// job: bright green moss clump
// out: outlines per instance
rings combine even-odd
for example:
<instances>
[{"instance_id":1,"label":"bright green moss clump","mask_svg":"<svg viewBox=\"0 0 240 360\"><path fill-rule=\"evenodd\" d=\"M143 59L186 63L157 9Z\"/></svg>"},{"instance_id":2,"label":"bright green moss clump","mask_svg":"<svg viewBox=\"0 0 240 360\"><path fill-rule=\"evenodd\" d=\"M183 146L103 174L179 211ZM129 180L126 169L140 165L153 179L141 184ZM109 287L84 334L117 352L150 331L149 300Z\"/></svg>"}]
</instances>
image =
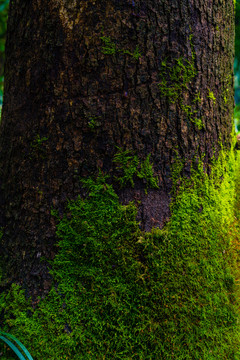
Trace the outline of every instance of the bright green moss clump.
<instances>
[{"instance_id":1,"label":"bright green moss clump","mask_svg":"<svg viewBox=\"0 0 240 360\"><path fill-rule=\"evenodd\" d=\"M142 233L136 221L136 207L132 204L125 206L121 205L113 188L107 182L107 178L100 174L96 180L89 179L83 182L88 190L88 197L69 202L66 216L59 220L57 230L59 251L53 263L52 273L55 283L47 298L40 301L34 313L24 298L23 292L14 284L10 292L0 295L0 310L3 328L17 336L29 349L34 359L39 360L46 359L50 360L69 359L73 360L132 359L137 360L156 359L194 360L239 359L240 340L233 271L232 245L239 234L231 230L234 223L235 181L238 164L232 152L228 157L222 154L219 161L213 167L211 177L203 173L201 162L192 169L192 179L181 179L181 185L175 184L175 189L171 220L163 230L153 229L151 233ZM179 180L179 169L175 167L173 171L173 179Z\"/></svg>"}]
</instances>

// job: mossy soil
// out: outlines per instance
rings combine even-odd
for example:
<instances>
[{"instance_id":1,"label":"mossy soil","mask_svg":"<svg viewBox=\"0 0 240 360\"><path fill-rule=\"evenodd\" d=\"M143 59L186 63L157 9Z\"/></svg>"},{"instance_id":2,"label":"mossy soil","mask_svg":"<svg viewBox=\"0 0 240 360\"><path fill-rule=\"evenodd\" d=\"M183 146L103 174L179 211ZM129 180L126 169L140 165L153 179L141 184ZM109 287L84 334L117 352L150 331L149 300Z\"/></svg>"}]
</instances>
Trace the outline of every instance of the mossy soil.
<instances>
[{"instance_id":1,"label":"mossy soil","mask_svg":"<svg viewBox=\"0 0 240 360\"><path fill-rule=\"evenodd\" d=\"M162 230L154 229L149 233L142 232L136 220L137 209L134 204L121 205L117 195L105 176L101 174L96 178L83 181L89 196L69 202L65 217L58 219L57 231L59 251L52 264L53 287L45 299L40 299L34 311L17 284L13 284L10 291L0 296L1 327L21 340L36 360L74 359L78 360L117 359L130 359L134 360L161 359L191 360L240 359L239 305L240 297L238 282L240 276L238 272L240 231L239 226L240 189L238 177L240 157L232 150L226 155L223 151L217 162L213 162L211 174L207 175L200 160L194 162L191 173L191 179L181 177L181 165L177 160L172 172L174 184L171 221ZM7 349L1 344L0 351L7 357Z\"/></svg>"}]
</instances>

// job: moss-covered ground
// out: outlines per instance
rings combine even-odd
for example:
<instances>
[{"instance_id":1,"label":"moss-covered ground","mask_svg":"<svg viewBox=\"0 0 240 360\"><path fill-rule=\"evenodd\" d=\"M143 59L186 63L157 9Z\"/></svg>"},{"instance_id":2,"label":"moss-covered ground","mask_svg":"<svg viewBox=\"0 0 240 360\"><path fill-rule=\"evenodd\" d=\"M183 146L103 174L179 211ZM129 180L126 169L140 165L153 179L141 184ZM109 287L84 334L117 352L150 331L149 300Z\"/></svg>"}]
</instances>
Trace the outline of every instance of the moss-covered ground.
<instances>
[{"instance_id":1,"label":"moss-covered ground","mask_svg":"<svg viewBox=\"0 0 240 360\"><path fill-rule=\"evenodd\" d=\"M100 174L96 180L90 179L83 181L89 196L69 202L65 217L58 219L57 233L59 240L59 251L52 264L53 287L45 299L39 299L39 303L34 312L23 292L15 283L9 292L0 295L1 328L19 338L29 350L35 360L101 360L114 359L135 360L160 359L193 360L240 359L239 307L240 303L239 241L240 237L240 203L239 158L236 151L232 150L229 154L223 152L213 164L211 174L207 176L200 160L192 165L191 179L181 178L181 164L177 162L172 170L173 184L172 218L163 230L154 229L149 233L142 233L136 220L136 207L131 203L126 206L121 205L115 192L105 176ZM10 352L1 344L2 359L10 359Z\"/></svg>"}]
</instances>

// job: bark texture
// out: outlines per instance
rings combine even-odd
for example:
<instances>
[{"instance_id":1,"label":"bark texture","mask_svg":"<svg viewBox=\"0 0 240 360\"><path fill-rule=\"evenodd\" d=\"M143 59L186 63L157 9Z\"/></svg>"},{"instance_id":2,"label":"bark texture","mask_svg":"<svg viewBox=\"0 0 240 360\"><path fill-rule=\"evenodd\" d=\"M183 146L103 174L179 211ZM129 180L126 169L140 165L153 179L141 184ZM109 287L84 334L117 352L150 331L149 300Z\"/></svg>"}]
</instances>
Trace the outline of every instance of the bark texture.
<instances>
[{"instance_id":1,"label":"bark texture","mask_svg":"<svg viewBox=\"0 0 240 360\"><path fill-rule=\"evenodd\" d=\"M50 280L44 264L39 262L42 255L51 260L55 253L55 225L50 208L57 208L61 213L68 198L72 199L82 191L79 178L94 175L100 169L114 177L116 171L112 160L117 146L135 152L141 161L150 153L160 189L150 189L145 194L143 181L137 180L135 188L128 186L118 191L122 201L141 200L139 207L139 217L142 229L149 230L154 226L161 227L170 215L171 168L177 153L184 163L184 174L189 174L192 160L195 155L203 156L206 167L214 154L218 154L219 144L229 147L231 141L233 98L232 81L234 43L234 11L233 0L150 0L100 0L39 0L31 1L15 0L10 3L6 56L5 91L0 140L1 223L4 228L4 235L0 247L2 262L9 283L14 280L26 285L32 295L40 294L39 287L47 291Z\"/></svg>"}]
</instances>

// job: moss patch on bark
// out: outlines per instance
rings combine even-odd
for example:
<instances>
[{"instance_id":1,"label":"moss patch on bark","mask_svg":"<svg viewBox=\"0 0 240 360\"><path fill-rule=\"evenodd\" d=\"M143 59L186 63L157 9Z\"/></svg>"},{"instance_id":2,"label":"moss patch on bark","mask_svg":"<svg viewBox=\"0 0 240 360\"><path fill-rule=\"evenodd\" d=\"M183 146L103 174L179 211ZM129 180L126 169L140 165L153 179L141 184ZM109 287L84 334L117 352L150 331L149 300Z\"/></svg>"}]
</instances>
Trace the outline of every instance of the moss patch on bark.
<instances>
[{"instance_id":1,"label":"moss patch on bark","mask_svg":"<svg viewBox=\"0 0 240 360\"><path fill-rule=\"evenodd\" d=\"M52 264L53 287L45 299L40 299L34 311L17 284L13 284L10 291L0 294L1 327L19 338L29 349L34 359L73 359L77 360L116 359L161 359L192 360L237 359L239 355L239 314L237 309L239 300L236 283L238 258L239 216L235 211L236 201L236 178L239 171L239 156L232 150L227 154L222 152L217 161L213 161L211 175L205 174L201 160L194 160L191 171L191 178L182 178L178 159L172 169L173 189L170 221L163 230L153 229L148 233L140 231L136 218L137 208L131 203L125 206L121 205L117 195L105 176L101 174L96 178L83 181L89 196L69 202L65 217L59 218L57 229L59 251ZM0 352L7 352L2 346Z\"/></svg>"}]
</instances>

